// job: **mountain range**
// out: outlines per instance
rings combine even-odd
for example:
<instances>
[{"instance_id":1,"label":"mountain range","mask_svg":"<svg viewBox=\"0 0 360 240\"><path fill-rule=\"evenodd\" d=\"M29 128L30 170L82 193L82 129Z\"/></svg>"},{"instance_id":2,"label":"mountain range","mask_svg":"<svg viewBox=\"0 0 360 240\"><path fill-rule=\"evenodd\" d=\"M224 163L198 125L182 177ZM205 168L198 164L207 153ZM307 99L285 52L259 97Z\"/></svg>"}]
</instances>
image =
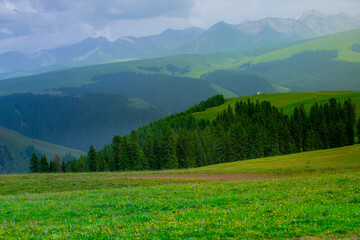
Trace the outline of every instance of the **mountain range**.
<instances>
[{"instance_id":1,"label":"mountain range","mask_svg":"<svg viewBox=\"0 0 360 240\"><path fill-rule=\"evenodd\" d=\"M0 54L0 79L39 73L57 69L94 64L112 62L137 58L146 58L188 53L203 53L238 50L303 40L322 36L343 31L360 28L360 17L353 17L343 13L328 15L315 10L310 10L300 14L293 19L267 18L255 21L247 21L240 24L231 24L220 22L205 30L193 27L183 30L177 30L169 29L157 35L142 37L121 37L114 41L110 41L103 37L93 38L88 38L76 44L45 50L32 54L28 54L11 51Z\"/></svg>"}]
</instances>

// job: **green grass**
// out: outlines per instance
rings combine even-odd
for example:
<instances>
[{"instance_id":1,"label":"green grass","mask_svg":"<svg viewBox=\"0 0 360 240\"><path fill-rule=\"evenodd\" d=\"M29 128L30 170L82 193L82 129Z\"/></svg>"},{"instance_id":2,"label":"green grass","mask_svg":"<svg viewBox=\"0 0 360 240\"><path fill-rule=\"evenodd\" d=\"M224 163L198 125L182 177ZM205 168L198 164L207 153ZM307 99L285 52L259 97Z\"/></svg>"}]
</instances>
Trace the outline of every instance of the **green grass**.
<instances>
[{"instance_id":1,"label":"green grass","mask_svg":"<svg viewBox=\"0 0 360 240\"><path fill-rule=\"evenodd\" d=\"M270 101L272 105L273 105L284 110L284 113L288 114L292 114L294 107L303 104L307 112L315 102L322 103L328 102L330 98L334 98L339 101L343 101L350 98L355 104L356 108L356 112L359 117L360 113L360 92L356 91L328 91L326 92L317 92L295 93L289 93L267 94L260 95L256 96L254 95L250 96L227 99L224 104L217 107L207 109L203 112L198 113L194 116L198 119L208 119L212 120L216 118L217 114L225 109L230 105L234 110L235 103L239 101L247 101L247 99L254 101L258 100L261 101Z\"/></svg>"},{"instance_id":2,"label":"green grass","mask_svg":"<svg viewBox=\"0 0 360 240\"><path fill-rule=\"evenodd\" d=\"M147 109L151 107L151 105L144 100L143 99L135 98L130 98L129 101L128 106L133 108L140 109Z\"/></svg>"},{"instance_id":3,"label":"green grass","mask_svg":"<svg viewBox=\"0 0 360 240\"><path fill-rule=\"evenodd\" d=\"M326 173L331 173L356 172L360 170L360 144L341 148L336 148L324 150L306 152L280 156L256 159L252 160L247 160L208 166L190 170L191 173L253 173L274 174L280 176L305 176Z\"/></svg>"},{"instance_id":4,"label":"green grass","mask_svg":"<svg viewBox=\"0 0 360 240\"><path fill-rule=\"evenodd\" d=\"M245 182L172 184L157 186L146 186L124 187L108 190L57 192L0 196L1 207L0 214L0 239L139 239L275 239L288 239L313 237L320 238L333 238L356 237L360 230L360 189L358 183L360 179L360 173L329 175L318 177Z\"/></svg>"},{"instance_id":5,"label":"green grass","mask_svg":"<svg viewBox=\"0 0 360 240\"><path fill-rule=\"evenodd\" d=\"M172 170L156 172L158 174L223 173L258 173L282 175L287 177L268 180L261 180L230 182L215 182L202 179L150 178L117 178L128 175L147 175L155 172L96 173L40 174L32 174L0 175L0 239L163 239L258 239L357 238L360 230L360 144L348 147L236 162L185 170Z\"/></svg>"}]
</instances>

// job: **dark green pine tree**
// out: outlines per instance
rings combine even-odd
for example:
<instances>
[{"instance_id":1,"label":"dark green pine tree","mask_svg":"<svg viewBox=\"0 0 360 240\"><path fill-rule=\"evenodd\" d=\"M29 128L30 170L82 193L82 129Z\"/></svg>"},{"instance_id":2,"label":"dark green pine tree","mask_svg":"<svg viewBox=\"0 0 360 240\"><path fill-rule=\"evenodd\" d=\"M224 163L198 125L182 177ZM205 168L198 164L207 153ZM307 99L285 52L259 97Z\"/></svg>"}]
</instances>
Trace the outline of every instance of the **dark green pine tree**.
<instances>
[{"instance_id":1,"label":"dark green pine tree","mask_svg":"<svg viewBox=\"0 0 360 240\"><path fill-rule=\"evenodd\" d=\"M58 168L55 160L51 160L49 166L49 172L52 173L56 173L58 172Z\"/></svg>"},{"instance_id":2,"label":"dark green pine tree","mask_svg":"<svg viewBox=\"0 0 360 240\"><path fill-rule=\"evenodd\" d=\"M312 129L311 129L307 131L305 136L304 149L306 151L311 151L321 149L322 145L320 137L317 132Z\"/></svg>"},{"instance_id":3,"label":"dark green pine tree","mask_svg":"<svg viewBox=\"0 0 360 240\"><path fill-rule=\"evenodd\" d=\"M227 162L229 158L228 157L229 152L228 151L228 140L226 134L222 125L218 124L215 128L213 141L214 139L214 146L213 144L214 150L214 158L215 162L213 163L223 163Z\"/></svg>"},{"instance_id":4,"label":"dark green pine tree","mask_svg":"<svg viewBox=\"0 0 360 240\"><path fill-rule=\"evenodd\" d=\"M252 125L251 125L249 130L249 134L248 136L250 149L249 150L249 158L259 158L264 157L264 130L262 126L257 123L256 123Z\"/></svg>"},{"instance_id":5,"label":"dark green pine tree","mask_svg":"<svg viewBox=\"0 0 360 240\"><path fill-rule=\"evenodd\" d=\"M97 165L96 152L93 146L94 145L91 145L88 152L89 166L89 171L92 172L96 172L97 170Z\"/></svg>"},{"instance_id":6,"label":"dark green pine tree","mask_svg":"<svg viewBox=\"0 0 360 240\"><path fill-rule=\"evenodd\" d=\"M105 160L103 152L100 149L96 155L97 159L97 171L100 172L109 171L109 167Z\"/></svg>"},{"instance_id":7,"label":"dark green pine tree","mask_svg":"<svg viewBox=\"0 0 360 240\"><path fill-rule=\"evenodd\" d=\"M66 165L64 161L64 159L61 164L61 172L66 173L67 171Z\"/></svg>"},{"instance_id":8,"label":"dark green pine tree","mask_svg":"<svg viewBox=\"0 0 360 240\"><path fill-rule=\"evenodd\" d=\"M34 153L33 153L31 158L30 161L30 166L29 164L30 172L32 173L36 173L40 172L40 164L38 156Z\"/></svg>"},{"instance_id":9,"label":"dark green pine tree","mask_svg":"<svg viewBox=\"0 0 360 240\"><path fill-rule=\"evenodd\" d=\"M122 141L122 137L118 135L115 135L113 139L112 145L113 149L113 158L115 166L115 170L121 170L121 163L122 153L121 149ZM112 166L109 167L112 168Z\"/></svg>"},{"instance_id":10,"label":"dark green pine tree","mask_svg":"<svg viewBox=\"0 0 360 240\"><path fill-rule=\"evenodd\" d=\"M194 143L193 139L189 134L187 130L183 128L182 130L181 128L180 134L177 140L176 149L178 162L179 164L179 168L190 168L195 167L195 162L196 164L195 158L195 154Z\"/></svg>"},{"instance_id":11,"label":"dark green pine tree","mask_svg":"<svg viewBox=\"0 0 360 240\"><path fill-rule=\"evenodd\" d=\"M163 134L155 134L153 138L153 147L154 161L152 166L154 167L154 171L155 170L163 169L165 165L165 161L164 157L165 153L165 149L163 147Z\"/></svg>"},{"instance_id":12,"label":"dark green pine tree","mask_svg":"<svg viewBox=\"0 0 360 240\"><path fill-rule=\"evenodd\" d=\"M49 172L49 165L46 155L42 155L40 161L40 172L45 173L45 172Z\"/></svg>"},{"instance_id":13,"label":"dark green pine tree","mask_svg":"<svg viewBox=\"0 0 360 240\"><path fill-rule=\"evenodd\" d=\"M353 145L355 142L355 131L356 119L355 108L351 101L351 99L349 99L344 102L344 108L346 120L346 130L347 138L348 140L347 145Z\"/></svg>"},{"instance_id":14,"label":"dark green pine tree","mask_svg":"<svg viewBox=\"0 0 360 240\"><path fill-rule=\"evenodd\" d=\"M79 166L77 165L76 160L71 160L70 165L70 170L69 168L70 172L76 173L74 172L81 172L79 170Z\"/></svg>"},{"instance_id":15,"label":"dark green pine tree","mask_svg":"<svg viewBox=\"0 0 360 240\"><path fill-rule=\"evenodd\" d=\"M177 169L178 167L178 161L176 155L176 141L173 130L168 126L166 126L164 130L163 149L164 153L164 159L165 163L163 167L166 169Z\"/></svg>"},{"instance_id":16,"label":"dark green pine tree","mask_svg":"<svg viewBox=\"0 0 360 240\"><path fill-rule=\"evenodd\" d=\"M149 170L150 168L149 162L147 158L143 152L141 151L140 150L140 154L141 168L143 170Z\"/></svg>"},{"instance_id":17,"label":"dark green pine tree","mask_svg":"<svg viewBox=\"0 0 360 240\"><path fill-rule=\"evenodd\" d=\"M121 155L120 164L120 170L130 170L133 168L131 168L129 155L130 151L130 144L125 136L122 140L121 145L121 152L120 157Z\"/></svg>"},{"instance_id":18,"label":"dark green pine tree","mask_svg":"<svg viewBox=\"0 0 360 240\"><path fill-rule=\"evenodd\" d=\"M158 166L158 164L155 157L154 152L154 146L150 132L147 130L146 138L143 144L143 152L148 161L149 164L149 168L153 170L159 169Z\"/></svg>"},{"instance_id":19,"label":"dark green pine tree","mask_svg":"<svg viewBox=\"0 0 360 240\"><path fill-rule=\"evenodd\" d=\"M211 127L207 126L204 129L204 144L203 144L206 156L208 166L209 165L211 165L215 163L215 157L214 140L214 136Z\"/></svg>"},{"instance_id":20,"label":"dark green pine tree","mask_svg":"<svg viewBox=\"0 0 360 240\"><path fill-rule=\"evenodd\" d=\"M78 160L77 163L77 171L80 172L86 172L88 171L88 167L85 161L85 159L83 155L81 155Z\"/></svg>"},{"instance_id":21,"label":"dark green pine tree","mask_svg":"<svg viewBox=\"0 0 360 240\"><path fill-rule=\"evenodd\" d=\"M115 162L113 156L109 156L109 165L108 163L109 167L109 171L114 172L112 171L116 171L116 169Z\"/></svg>"},{"instance_id":22,"label":"dark green pine tree","mask_svg":"<svg viewBox=\"0 0 360 240\"><path fill-rule=\"evenodd\" d=\"M200 130L198 130L193 132L193 138L195 150L195 153L196 167L199 167L208 165L206 155L205 149L203 145L203 141L200 135L202 135L201 134Z\"/></svg>"},{"instance_id":23,"label":"dark green pine tree","mask_svg":"<svg viewBox=\"0 0 360 240\"><path fill-rule=\"evenodd\" d=\"M229 161L237 161L241 160L246 159L247 155L248 155L247 151L249 148L248 143L248 139L247 134L240 122L239 124L235 124L229 129L228 144Z\"/></svg>"},{"instance_id":24,"label":"dark green pine tree","mask_svg":"<svg viewBox=\"0 0 360 240\"><path fill-rule=\"evenodd\" d=\"M130 134L130 138L131 142L130 141L129 151L130 169L135 170L142 170L142 165L140 155L140 147L138 143L138 140L137 135L135 130L132 130Z\"/></svg>"}]
</instances>

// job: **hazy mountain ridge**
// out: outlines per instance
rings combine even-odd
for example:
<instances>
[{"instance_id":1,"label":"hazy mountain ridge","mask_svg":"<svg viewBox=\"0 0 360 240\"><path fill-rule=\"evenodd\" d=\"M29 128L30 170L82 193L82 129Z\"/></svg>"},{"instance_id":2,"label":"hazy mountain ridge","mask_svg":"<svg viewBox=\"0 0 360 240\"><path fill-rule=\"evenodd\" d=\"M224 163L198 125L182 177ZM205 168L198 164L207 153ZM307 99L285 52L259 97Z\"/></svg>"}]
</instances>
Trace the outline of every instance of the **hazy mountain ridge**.
<instances>
[{"instance_id":1,"label":"hazy mountain ridge","mask_svg":"<svg viewBox=\"0 0 360 240\"><path fill-rule=\"evenodd\" d=\"M142 37L121 37L114 41L110 41L103 37L85 39L85 40L75 44L42 51L34 54L24 54L16 52L7 52L0 55L0 73L24 71L28 71L54 65L55 69L73 66L82 66L92 64L111 62L121 59L151 57L187 53L199 53L216 52L234 50L238 50L313 38L343 31L360 28L360 20L359 16L355 17L350 16L344 13L340 13L335 15L328 15L314 10L310 10L302 13L293 19L266 18L255 21L247 21L236 25L220 22L205 30L193 27L183 30L177 30L169 29L157 35ZM1 74L0 78L7 78L7 74Z\"/></svg>"}]
</instances>

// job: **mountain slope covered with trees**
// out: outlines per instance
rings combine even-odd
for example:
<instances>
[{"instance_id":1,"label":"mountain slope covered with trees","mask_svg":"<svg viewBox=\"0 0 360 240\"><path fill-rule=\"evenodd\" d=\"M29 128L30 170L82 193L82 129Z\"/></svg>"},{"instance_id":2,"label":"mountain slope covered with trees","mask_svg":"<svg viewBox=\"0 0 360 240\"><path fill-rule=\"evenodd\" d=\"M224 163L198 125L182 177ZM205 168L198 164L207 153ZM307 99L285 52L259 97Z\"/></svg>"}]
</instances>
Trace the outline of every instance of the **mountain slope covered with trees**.
<instances>
[{"instance_id":1,"label":"mountain slope covered with trees","mask_svg":"<svg viewBox=\"0 0 360 240\"><path fill-rule=\"evenodd\" d=\"M198 120L194 117L197 112L208 108L220 105L225 101L221 95L209 99L192 108L185 112L169 116L133 131L127 136L116 135L113 139L112 143L96 152L91 145L86 161L92 172L107 169L111 171L138 170L150 169L154 170L165 169L190 168L214 164L293 153L353 145L360 134L360 119L356 118L355 107L350 98L340 102L333 98L325 103L314 103L308 112L302 104L295 106L291 115L284 114L284 112L271 105L269 101L237 101L234 108L228 107L218 114L215 120L211 121L204 119ZM76 159L71 164L76 165Z\"/></svg>"}]
</instances>

